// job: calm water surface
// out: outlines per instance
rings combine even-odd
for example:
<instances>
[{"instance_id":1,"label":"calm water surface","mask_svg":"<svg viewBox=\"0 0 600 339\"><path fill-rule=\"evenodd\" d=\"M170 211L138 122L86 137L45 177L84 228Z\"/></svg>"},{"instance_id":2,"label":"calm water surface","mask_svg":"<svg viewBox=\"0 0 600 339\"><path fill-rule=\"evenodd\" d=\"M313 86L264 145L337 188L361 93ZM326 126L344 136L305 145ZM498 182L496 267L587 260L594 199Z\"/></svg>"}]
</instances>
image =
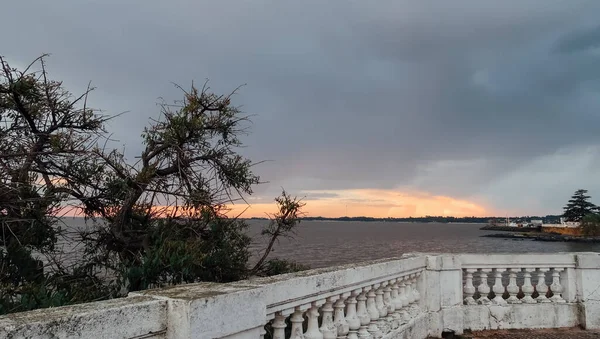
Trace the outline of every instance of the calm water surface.
<instances>
[{"instance_id":1,"label":"calm water surface","mask_svg":"<svg viewBox=\"0 0 600 339\"><path fill-rule=\"evenodd\" d=\"M481 237L481 235L499 232L483 231L479 230L482 224L401 223L383 222L338 222L302 221L295 240L283 239L276 247L271 256L295 260L315 268L397 256L410 252L481 253L507 253L532 252L545 253L591 251L600 251L600 244L594 244L563 242L545 242ZM263 221L252 220L250 224L251 234L258 236ZM264 247L264 242L258 242L253 245L254 252Z\"/></svg>"},{"instance_id":2,"label":"calm water surface","mask_svg":"<svg viewBox=\"0 0 600 339\"><path fill-rule=\"evenodd\" d=\"M496 232L478 230L484 225L478 224L403 223L381 222L340 222L304 221L299 225L296 237L292 239L282 239L275 246L271 257L290 259L309 265L313 268L352 263L369 260L396 257L409 252L478 253L506 253L533 252L544 253L590 251L600 252L600 244L593 244L562 242L544 242L480 237L482 235ZM251 220L249 234L255 239L251 249L255 257L265 248L266 242L260 235L260 229L267 221ZM80 248L73 246L74 242L64 238L61 244L66 254L64 260L77 258ZM83 220L78 218L65 218L63 227L72 231L79 229L84 225Z\"/></svg>"}]
</instances>

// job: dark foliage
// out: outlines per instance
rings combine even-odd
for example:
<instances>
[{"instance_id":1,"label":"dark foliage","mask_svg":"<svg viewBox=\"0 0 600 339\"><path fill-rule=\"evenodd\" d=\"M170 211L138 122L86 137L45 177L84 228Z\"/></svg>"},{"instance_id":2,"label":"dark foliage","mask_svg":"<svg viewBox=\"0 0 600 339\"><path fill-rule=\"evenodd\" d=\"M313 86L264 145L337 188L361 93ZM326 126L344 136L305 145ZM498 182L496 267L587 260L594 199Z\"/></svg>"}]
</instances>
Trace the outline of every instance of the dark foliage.
<instances>
[{"instance_id":1,"label":"dark foliage","mask_svg":"<svg viewBox=\"0 0 600 339\"><path fill-rule=\"evenodd\" d=\"M587 236L600 236L600 215L595 213L590 213L592 214L587 214L581 221L581 223L582 233Z\"/></svg>"},{"instance_id":2,"label":"dark foliage","mask_svg":"<svg viewBox=\"0 0 600 339\"><path fill-rule=\"evenodd\" d=\"M242 201L260 181L252 171L253 163L236 152L242 145L240 137L246 133L248 119L231 102L232 94L223 96L210 93L208 87L183 90L183 100L161 104L161 118L150 121L141 138L144 149L135 161L126 159L122 151L108 147L110 143L104 124L109 118L86 106L91 87L75 98L57 81L49 80L43 55L23 71L12 68L0 56L0 228L0 314L116 297L129 291L199 281L228 282L245 278L252 274L274 274L303 269L301 265L266 260L279 236L292 236L303 204L285 193L276 199L279 209L263 232L269 244L257 265L248 268L250 239L246 234L246 225L243 220L228 217L228 205ZM77 238L83 250L70 262L66 262L56 240L67 236L60 226L60 214L77 208L87 217L89 228L81 230Z\"/></svg>"},{"instance_id":3,"label":"dark foliage","mask_svg":"<svg viewBox=\"0 0 600 339\"><path fill-rule=\"evenodd\" d=\"M595 205L588 200L592 197L586 195L588 191L583 189L578 189L573 195L564 208L564 213L563 215L566 221L571 221L578 222L582 220L586 215L594 213L597 209L596 205Z\"/></svg>"}]
</instances>

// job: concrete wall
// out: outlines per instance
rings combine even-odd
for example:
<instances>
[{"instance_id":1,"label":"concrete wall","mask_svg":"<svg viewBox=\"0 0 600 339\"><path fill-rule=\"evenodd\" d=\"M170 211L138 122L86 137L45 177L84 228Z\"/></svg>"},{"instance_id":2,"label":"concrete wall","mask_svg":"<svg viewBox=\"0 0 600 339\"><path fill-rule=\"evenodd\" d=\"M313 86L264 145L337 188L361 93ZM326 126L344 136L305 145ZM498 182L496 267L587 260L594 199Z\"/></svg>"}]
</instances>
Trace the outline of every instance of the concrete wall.
<instances>
[{"instance_id":1,"label":"concrete wall","mask_svg":"<svg viewBox=\"0 0 600 339\"><path fill-rule=\"evenodd\" d=\"M600 328L600 255L596 253L489 255L483 254L451 255L429 254L413 254L397 258L343 266L225 284L203 283L185 285L133 294L127 298L87 304L26 312L0 317L0 338L228 338L232 339L259 338L272 313L287 310L348 292L364 286L390 280L404 272L420 272L418 288L421 294L418 310L410 320L387 334L384 338L424 338L429 335L439 337L444 329L461 333L466 329L550 328L582 325L588 328ZM463 305L463 268L506 268L510 267L563 267L564 303L491 305Z\"/></svg>"},{"instance_id":2,"label":"concrete wall","mask_svg":"<svg viewBox=\"0 0 600 339\"><path fill-rule=\"evenodd\" d=\"M0 338L22 339L29 338L49 339L78 338L108 339L119 338L132 338L142 336L146 338L165 338L167 327L167 301L154 298L138 296L99 302L18 313L0 317Z\"/></svg>"}]
</instances>

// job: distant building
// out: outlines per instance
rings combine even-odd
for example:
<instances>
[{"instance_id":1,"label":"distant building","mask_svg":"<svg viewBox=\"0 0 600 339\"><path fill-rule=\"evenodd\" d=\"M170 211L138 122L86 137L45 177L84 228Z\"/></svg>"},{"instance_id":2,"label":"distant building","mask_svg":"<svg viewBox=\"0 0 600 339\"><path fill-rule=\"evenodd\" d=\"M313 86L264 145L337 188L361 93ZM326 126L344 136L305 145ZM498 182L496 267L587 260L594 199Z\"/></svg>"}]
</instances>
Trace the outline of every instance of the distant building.
<instances>
[{"instance_id":1,"label":"distant building","mask_svg":"<svg viewBox=\"0 0 600 339\"><path fill-rule=\"evenodd\" d=\"M565 222L565 218L561 217L560 219L560 223L558 224L543 224L543 227L562 228L576 228L580 227L580 222L566 221Z\"/></svg>"},{"instance_id":2,"label":"distant building","mask_svg":"<svg viewBox=\"0 0 600 339\"><path fill-rule=\"evenodd\" d=\"M559 224L542 224L542 231L544 232L553 233L557 233L565 235L583 235L580 226L580 222L565 221L561 216Z\"/></svg>"}]
</instances>

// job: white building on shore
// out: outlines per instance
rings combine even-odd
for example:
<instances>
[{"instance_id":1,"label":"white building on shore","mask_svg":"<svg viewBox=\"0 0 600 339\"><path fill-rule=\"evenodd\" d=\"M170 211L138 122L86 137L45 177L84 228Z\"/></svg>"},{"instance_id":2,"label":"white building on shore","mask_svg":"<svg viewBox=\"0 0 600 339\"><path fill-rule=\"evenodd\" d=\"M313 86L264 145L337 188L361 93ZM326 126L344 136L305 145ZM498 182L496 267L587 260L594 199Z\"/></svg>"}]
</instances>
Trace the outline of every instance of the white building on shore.
<instances>
[{"instance_id":1,"label":"white building on shore","mask_svg":"<svg viewBox=\"0 0 600 339\"><path fill-rule=\"evenodd\" d=\"M560 219L560 223L558 224L544 224L541 226L546 227L565 228L576 228L580 227L580 222L566 221L564 220L566 219L561 217Z\"/></svg>"}]
</instances>

